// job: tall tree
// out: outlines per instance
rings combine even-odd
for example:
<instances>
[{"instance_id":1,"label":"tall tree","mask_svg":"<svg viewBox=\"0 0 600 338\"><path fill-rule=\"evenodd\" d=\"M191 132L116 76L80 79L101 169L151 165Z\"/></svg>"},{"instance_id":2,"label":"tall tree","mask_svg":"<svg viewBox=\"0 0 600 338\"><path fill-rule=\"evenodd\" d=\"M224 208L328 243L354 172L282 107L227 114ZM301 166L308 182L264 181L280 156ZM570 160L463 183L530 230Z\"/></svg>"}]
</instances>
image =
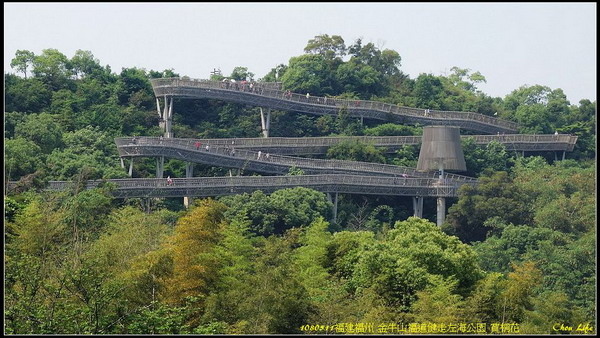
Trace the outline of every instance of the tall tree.
<instances>
[{"instance_id":1,"label":"tall tree","mask_svg":"<svg viewBox=\"0 0 600 338\"><path fill-rule=\"evenodd\" d=\"M69 60L66 56L56 49L44 49L41 55L35 56L33 63L33 74L44 82L53 90L57 90L67 87L71 73L71 65Z\"/></svg>"},{"instance_id":2,"label":"tall tree","mask_svg":"<svg viewBox=\"0 0 600 338\"><path fill-rule=\"evenodd\" d=\"M223 215L226 206L209 198L201 201L186 214L178 220L174 233L168 241L173 259L173 276L168 282L167 286L169 295L168 299L171 304L184 304L185 297L205 297L215 281L216 266L209 264L202 264L200 258L201 254L209 252L218 242L221 238L225 222Z\"/></svg>"},{"instance_id":3,"label":"tall tree","mask_svg":"<svg viewBox=\"0 0 600 338\"><path fill-rule=\"evenodd\" d=\"M95 58L91 51L77 50L72 58L71 58L70 62L73 71L76 77L81 77L93 74L93 73L102 71L102 67L100 66L99 61Z\"/></svg>"},{"instance_id":4,"label":"tall tree","mask_svg":"<svg viewBox=\"0 0 600 338\"><path fill-rule=\"evenodd\" d=\"M27 78L27 71L28 67L32 66L33 62L35 58L35 54L33 52L26 50L17 50L15 54L15 58L12 59L10 64L11 68L15 69L18 71L22 72L26 80Z\"/></svg>"},{"instance_id":5,"label":"tall tree","mask_svg":"<svg viewBox=\"0 0 600 338\"><path fill-rule=\"evenodd\" d=\"M342 37L338 35L334 35L330 36L327 34L321 34L323 35L318 35L313 38L309 40L304 50L306 53L313 54L318 54L322 55L327 59L332 60L336 58L342 58L346 53L346 47L344 41Z\"/></svg>"}]
</instances>

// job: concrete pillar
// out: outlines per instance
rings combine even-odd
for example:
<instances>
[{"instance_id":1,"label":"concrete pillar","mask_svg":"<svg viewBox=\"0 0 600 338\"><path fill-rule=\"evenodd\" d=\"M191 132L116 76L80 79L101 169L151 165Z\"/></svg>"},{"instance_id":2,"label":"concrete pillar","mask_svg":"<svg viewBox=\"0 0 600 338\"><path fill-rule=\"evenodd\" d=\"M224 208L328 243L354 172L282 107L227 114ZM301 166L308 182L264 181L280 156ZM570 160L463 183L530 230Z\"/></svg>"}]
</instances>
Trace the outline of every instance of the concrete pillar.
<instances>
[{"instance_id":1,"label":"concrete pillar","mask_svg":"<svg viewBox=\"0 0 600 338\"><path fill-rule=\"evenodd\" d=\"M159 178L163 178L164 170L164 156L162 156L156 158L156 177Z\"/></svg>"},{"instance_id":2,"label":"concrete pillar","mask_svg":"<svg viewBox=\"0 0 600 338\"><path fill-rule=\"evenodd\" d=\"M333 212L332 223L337 223L337 218L338 200L338 194L336 191L335 196L334 194L332 199L332 193L327 193L327 197L329 201L333 203Z\"/></svg>"},{"instance_id":3,"label":"concrete pillar","mask_svg":"<svg viewBox=\"0 0 600 338\"><path fill-rule=\"evenodd\" d=\"M413 201L413 205L414 215L412 216L422 218L423 216L423 197L421 196L414 196L415 197L412 197Z\"/></svg>"},{"instance_id":4,"label":"concrete pillar","mask_svg":"<svg viewBox=\"0 0 600 338\"><path fill-rule=\"evenodd\" d=\"M161 113L160 102L158 97L156 97L156 102L157 110L159 117L162 117Z\"/></svg>"},{"instance_id":5,"label":"concrete pillar","mask_svg":"<svg viewBox=\"0 0 600 338\"><path fill-rule=\"evenodd\" d=\"M260 111L261 121L261 125L263 136L267 139L269 135L270 123L270 116L271 109L269 108L266 109L266 116L265 114L262 107L259 107Z\"/></svg>"},{"instance_id":6,"label":"concrete pillar","mask_svg":"<svg viewBox=\"0 0 600 338\"><path fill-rule=\"evenodd\" d=\"M128 171L129 178L130 177L132 177L132 173L133 165L134 158L132 157L131 156L129 168Z\"/></svg>"},{"instance_id":7,"label":"concrete pillar","mask_svg":"<svg viewBox=\"0 0 600 338\"><path fill-rule=\"evenodd\" d=\"M445 209L446 209L445 205L446 205L444 197L438 197L437 200L437 225L441 227L445 220Z\"/></svg>"},{"instance_id":8,"label":"concrete pillar","mask_svg":"<svg viewBox=\"0 0 600 338\"><path fill-rule=\"evenodd\" d=\"M122 157L120 157L120 163L122 168L125 169L125 165Z\"/></svg>"},{"instance_id":9,"label":"concrete pillar","mask_svg":"<svg viewBox=\"0 0 600 338\"><path fill-rule=\"evenodd\" d=\"M163 113L161 112L160 101L158 97L156 97L157 110L159 118L159 127L162 131L163 130L165 129L165 125ZM165 99L166 101L166 96ZM166 103L165 104L166 106Z\"/></svg>"},{"instance_id":10,"label":"concrete pillar","mask_svg":"<svg viewBox=\"0 0 600 338\"><path fill-rule=\"evenodd\" d=\"M173 137L172 128L172 124L173 104L173 97L171 97L168 101L168 105L166 100L165 106L165 114L166 112L165 121L165 138L171 138ZM168 106L168 110L167 111L167 106Z\"/></svg>"},{"instance_id":11,"label":"concrete pillar","mask_svg":"<svg viewBox=\"0 0 600 338\"><path fill-rule=\"evenodd\" d=\"M562 159L564 162L565 158L566 151L563 151L562 155Z\"/></svg>"},{"instance_id":12,"label":"concrete pillar","mask_svg":"<svg viewBox=\"0 0 600 338\"><path fill-rule=\"evenodd\" d=\"M186 162L186 178L191 178L193 177L194 163L188 162ZM189 208L189 205L193 203L193 198L191 197L185 196L183 199L183 201L185 208Z\"/></svg>"},{"instance_id":13,"label":"concrete pillar","mask_svg":"<svg viewBox=\"0 0 600 338\"><path fill-rule=\"evenodd\" d=\"M160 118L159 122L159 126L164 132L164 138L173 138L172 127L173 103L173 97L169 98L166 94L164 97L165 103L161 113L160 101L157 97L157 108L158 114Z\"/></svg>"}]
</instances>

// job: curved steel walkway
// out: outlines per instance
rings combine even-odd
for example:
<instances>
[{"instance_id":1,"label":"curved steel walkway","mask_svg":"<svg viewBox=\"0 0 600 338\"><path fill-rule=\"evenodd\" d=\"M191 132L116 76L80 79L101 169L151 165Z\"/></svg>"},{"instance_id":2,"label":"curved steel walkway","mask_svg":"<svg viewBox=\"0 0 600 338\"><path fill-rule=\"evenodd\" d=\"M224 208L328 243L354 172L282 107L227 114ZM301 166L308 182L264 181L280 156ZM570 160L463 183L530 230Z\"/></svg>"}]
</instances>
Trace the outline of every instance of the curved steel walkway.
<instances>
[{"instance_id":1,"label":"curved steel walkway","mask_svg":"<svg viewBox=\"0 0 600 338\"><path fill-rule=\"evenodd\" d=\"M336 174L378 176L433 178L439 178L439 173L434 171L426 172L421 172L413 168L375 163L339 160L303 158L271 154L266 152L243 149L227 146L196 146L194 141L190 139L162 138L147 137L137 137L133 138L120 138L115 140L120 157L167 157L195 163L201 163L220 167L233 168L271 174L287 174L292 167L301 169L307 174ZM444 173L444 179L456 182L476 182L475 178L459 175Z\"/></svg>"},{"instance_id":2,"label":"curved steel walkway","mask_svg":"<svg viewBox=\"0 0 600 338\"><path fill-rule=\"evenodd\" d=\"M416 178L402 178L348 175L301 175L299 176L244 176L224 177L174 178L173 183L169 185L165 179L116 179L88 181L86 187L90 189L106 182L115 184L116 188L113 193L116 198L155 197L218 196L254 192L258 186L262 192L269 193L281 189L301 186L328 193L344 193L407 196L456 197L459 186L472 183L460 183L449 181L442 181L438 179ZM63 190L72 186L74 182L50 181L49 190Z\"/></svg>"},{"instance_id":3,"label":"curved steel walkway","mask_svg":"<svg viewBox=\"0 0 600 338\"><path fill-rule=\"evenodd\" d=\"M501 133L515 133L518 127L516 123L471 112L443 111L404 107L387 103L374 101L338 99L325 97L316 97L286 92L279 89L277 85L270 83L252 83L252 89L249 83L229 83L215 81L178 78L150 79L156 97L205 98L234 102L262 107L321 115L337 115L341 108L346 108L350 116L402 123L420 123L426 125L449 125L490 134Z\"/></svg>"},{"instance_id":4,"label":"curved steel walkway","mask_svg":"<svg viewBox=\"0 0 600 338\"><path fill-rule=\"evenodd\" d=\"M346 136L342 137L312 137L290 138L275 137L263 138L238 138L216 139L174 139L180 144L193 144L199 141L203 146L207 145L221 147L233 147L241 149L247 149L285 155L308 155L325 154L329 148L342 142L355 141L371 144L378 147L383 147L384 152L393 152L406 145L417 145L421 143L421 136ZM573 151L578 136L564 135L542 135L510 134L508 135L462 135L461 138L473 138L476 144L484 145L496 141L504 145L508 151ZM115 138L117 146L123 146L131 142L132 137Z\"/></svg>"}]
</instances>

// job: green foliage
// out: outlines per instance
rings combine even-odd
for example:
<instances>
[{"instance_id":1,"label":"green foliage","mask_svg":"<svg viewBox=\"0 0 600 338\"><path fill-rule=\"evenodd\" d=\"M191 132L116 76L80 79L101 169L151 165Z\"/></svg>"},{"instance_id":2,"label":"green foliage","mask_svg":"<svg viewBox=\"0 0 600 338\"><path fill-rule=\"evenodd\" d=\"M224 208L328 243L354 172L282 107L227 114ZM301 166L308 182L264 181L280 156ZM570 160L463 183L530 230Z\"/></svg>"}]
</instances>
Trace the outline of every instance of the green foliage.
<instances>
[{"instance_id":1,"label":"green foliage","mask_svg":"<svg viewBox=\"0 0 600 338\"><path fill-rule=\"evenodd\" d=\"M74 132L68 132L63 134L63 140L66 148L62 150L56 149L48 156L47 163L50 176L56 179L63 180L72 178L75 175L83 168L93 168L93 179L106 178L123 178L127 177L125 171L119 167L119 162L112 138L109 133L100 131L99 128L88 127Z\"/></svg>"},{"instance_id":2,"label":"green foliage","mask_svg":"<svg viewBox=\"0 0 600 338\"><path fill-rule=\"evenodd\" d=\"M168 301L173 304L182 304L186 297L205 297L214 282L216 268L213 262L205 262L200 259L201 255L209 251L221 239L223 228L225 224L223 216L225 205L210 199L197 201L197 206L193 208L184 216L179 219L174 233L167 241L173 260L173 276L167 281Z\"/></svg>"},{"instance_id":3,"label":"green foliage","mask_svg":"<svg viewBox=\"0 0 600 338\"><path fill-rule=\"evenodd\" d=\"M304 175L305 173L303 170L294 166L290 167L286 176L295 176Z\"/></svg>"},{"instance_id":4,"label":"green foliage","mask_svg":"<svg viewBox=\"0 0 600 338\"><path fill-rule=\"evenodd\" d=\"M35 56L33 60L33 68L32 70L34 75L42 80L47 86L53 90L58 90L70 86L71 65L69 60L66 56L56 49L44 49L41 55Z\"/></svg>"},{"instance_id":5,"label":"green foliage","mask_svg":"<svg viewBox=\"0 0 600 338\"><path fill-rule=\"evenodd\" d=\"M422 108L476 112L517 121L525 133L569 133L579 137L570 159L550 165L540 157L512 158L501 144L493 143L481 148L468 139L463 144L469 175L482 176L477 188L463 188L459 200L450 207L445 230L473 243L470 247L424 220L411 218L391 228L392 223L408 214L403 198L375 198L360 204L355 196L340 196L338 225L327 225L332 206L322 193L303 188L285 189L267 196L261 192L202 201L188 211L174 212L172 202L158 202L149 215L131 206L140 200L121 202L110 197L110 186L84 191L85 179L126 177L114 145L114 137L129 135L160 136L151 78L180 77L171 69L156 71L129 67L116 74L94 57L91 51L77 50L71 59L51 48L38 55L19 49L10 65L17 74L5 74L5 177L19 181L17 192L40 187L49 179L74 179L74 191L55 193L30 192L5 197L5 333L13 334L298 334L300 326L309 323L332 325L340 323L479 322L487 323L520 322L522 333L549 334L556 321L570 325L589 322L595 327L596 301L595 161L596 103L585 99L572 106L562 90L539 85L521 87L502 99L487 96L476 88L486 80L482 73L454 66L448 76L422 74L412 80L402 73L400 53L357 40L347 46L342 36L321 34L308 41L305 53L273 68L261 81L282 81L285 88L304 95L371 100ZM178 137L259 137L259 109L216 100L177 100L173 129ZM373 135L420 135L422 128L389 124L365 127L342 108L337 116L312 116L279 111L272 111L272 136ZM382 152L368 144L350 143L331 148L331 157L385 163ZM390 164L416 166L418 146L405 146L387 159ZM153 175L153 159L136 162L135 176ZM236 67L230 77L249 81L255 76L245 67ZM165 169L175 177L184 173L181 161L167 161ZM202 166L196 171L206 176L223 175L223 170Z\"/></svg>"},{"instance_id":6,"label":"green foliage","mask_svg":"<svg viewBox=\"0 0 600 338\"><path fill-rule=\"evenodd\" d=\"M346 48L345 43L342 37L338 35L332 35L331 37L327 34L323 34L314 37L316 38L308 40L307 46L303 49L306 53L323 55L326 59L342 58L346 53Z\"/></svg>"},{"instance_id":7,"label":"green foliage","mask_svg":"<svg viewBox=\"0 0 600 338\"><path fill-rule=\"evenodd\" d=\"M417 167L420 150L418 146L412 145L405 145L396 151L396 152L392 160L392 164L400 166L411 167L413 168Z\"/></svg>"},{"instance_id":8,"label":"green foliage","mask_svg":"<svg viewBox=\"0 0 600 338\"><path fill-rule=\"evenodd\" d=\"M53 115L46 113L42 113L40 114L31 114L27 116L24 122L15 126L15 137L21 137L32 141L39 146L43 153L46 154L51 153L53 149L62 148L62 130L60 125L56 121Z\"/></svg>"},{"instance_id":9,"label":"green foliage","mask_svg":"<svg viewBox=\"0 0 600 338\"><path fill-rule=\"evenodd\" d=\"M434 109L441 109L441 104L439 103L443 97L443 93L442 82L437 78L432 75L421 74L415 81L414 96L415 94L417 107L421 108Z\"/></svg>"},{"instance_id":10,"label":"green foliage","mask_svg":"<svg viewBox=\"0 0 600 338\"><path fill-rule=\"evenodd\" d=\"M492 141L484 146L476 145L474 138L469 137L461 140L464 155L467 169L466 175L471 176L478 176L487 170L497 171L501 171L511 167L512 163L512 159L505 146L497 141Z\"/></svg>"},{"instance_id":11,"label":"green foliage","mask_svg":"<svg viewBox=\"0 0 600 338\"><path fill-rule=\"evenodd\" d=\"M334 93L333 82L333 74L330 74L327 66L325 57L319 54L315 55L309 54L291 58L287 69L281 78L284 88L296 93L309 93L314 96L319 96L330 95Z\"/></svg>"},{"instance_id":12,"label":"green foliage","mask_svg":"<svg viewBox=\"0 0 600 338\"><path fill-rule=\"evenodd\" d=\"M51 101L53 93L39 78L22 79L17 76L10 74L5 74L5 111L8 112L16 111L28 113L38 113L43 111Z\"/></svg>"},{"instance_id":13,"label":"green foliage","mask_svg":"<svg viewBox=\"0 0 600 338\"><path fill-rule=\"evenodd\" d=\"M400 125L392 123L384 123L371 128L365 128L364 134L370 136L407 136L422 135L422 129L416 127L405 125Z\"/></svg>"},{"instance_id":14,"label":"green foliage","mask_svg":"<svg viewBox=\"0 0 600 338\"><path fill-rule=\"evenodd\" d=\"M10 67L20 72L23 72L25 78L27 78L27 68L31 66L35 58L35 54L33 52L26 50L17 50L15 54L15 58L11 60Z\"/></svg>"},{"instance_id":15,"label":"green foliage","mask_svg":"<svg viewBox=\"0 0 600 338\"><path fill-rule=\"evenodd\" d=\"M388 231L384 239L364 246L351 270L351 288L362 297L366 297L373 292L386 310L383 311L399 314L409 312L412 305L418 299L417 292L425 290L428 286L441 281L434 276L439 276L446 279L450 278L456 282L459 292L464 292L473 286L476 281L481 277L481 273L477 266L476 257L473 251L455 237L451 237L444 234L433 224L424 220L410 217L407 221L396 223L396 229ZM423 308L429 307L423 304Z\"/></svg>"},{"instance_id":16,"label":"green foliage","mask_svg":"<svg viewBox=\"0 0 600 338\"><path fill-rule=\"evenodd\" d=\"M92 245L86 254L106 270L115 273L124 273L130 266L133 259L154 250L158 249L165 236L170 233L170 229L163 223L163 214L159 213L147 214L132 207L126 207L113 211L109 216L109 220L107 225L97 240Z\"/></svg>"},{"instance_id":17,"label":"green foliage","mask_svg":"<svg viewBox=\"0 0 600 338\"><path fill-rule=\"evenodd\" d=\"M117 95L119 104L124 105L131 105L139 108L148 109L155 108L155 102L153 96L153 92L145 70L134 68L124 68L121 73L118 81L117 82Z\"/></svg>"},{"instance_id":18,"label":"green foliage","mask_svg":"<svg viewBox=\"0 0 600 338\"><path fill-rule=\"evenodd\" d=\"M327 201L325 194L307 188L297 187L298 188L283 189L275 192L268 196L260 191L256 191L251 194L244 194L224 197L220 200L230 208L225 213L227 218L247 217L251 221L250 230L255 233L263 235L280 234L286 230L295 227L307 226L319 217L329 217L332 206L331 202Z\"/></svg>"},{"instance_id":19,"label":"green foliage","mask_svg":"<svg viewBox=\"0 0 600 338\"><path fill-rule=\"evenodd\" d=\"M490 230L485 221L493 217L497 217L505 223L522 224L529 224L533 216L531 212L531 201L522 189L517 185L513 184L512 180L506 172L496 172L488 176L481 176L479 183L476 187L464 186L459 190L459 201L448 209L448 216L443 229L458 236L463 240L467 242L480 241L486 238L487 234Z\"/></svg>"},{"instance_id":20,"label":"green foliage","mask_svg":"<svg viewBox=\"0 0 600 338\"><path fill-rule=\"evenodd\" d=\"M362 142L358 140L351 140L347 141L343 141L329 148L327 152L327 157L329 158L347 160L368 162L385 163L385 159L381 151L371 144Z\"/></svg>"},{"instance_id":21,"label":"green foliage","mask_svg":"<svg viewBox=\"0 0 600 338\"><path fill-rule=\"evenodd\" d=\"M540 246L544 243L557 246L564 245L569 240L563 234L544 228L533 228L525 225L517 226L510 224L503 228L500 236L491 236L482 242L474 244L474 249L477 251L481 267L487 271L506 272L510 271L510 262L518 263L523 261L526 253L539 250Z\"/></svg>"},{"instance_id":22,"label":"green foliage","mask_svg":"<svg viewBox=\"0 0 600 338\"><path fill-rule=\"evenodd\" d=\"M325 267L327 256L327 247L331 240L331 234L327 231L328 223L322 218L318 218L309 225L300 237L299 241L302 246L294 250L294 260L300 282L307 290L310 296L318 301L323 298L323 292L322 288L326 286L329 275Z\"/></svg>"},{"instance_id":23,"label":"green foliage","mask_svg":"<svg viewBox=\"0 0 600 338\"><path fill-rule=\"evenodd\" d=\"M237 81L253 81L255 73L249 72L247 67L235 67L232 72L230 76L230 78L231 78Z\"/></svg>"},{"instance_id":24,"label":"green foliage","mask_svg":"<svg viewBox=\"0 0 600 338\"><path fill-rule=\"evenodd\" d=\"M443 279L438 275L432 275L430 285L422 291L418 291L416 295L417 299L412 305L412 311L414 312L416 322L423 323L445 323L460 322L463 305L462 297L455 292L457 282L453 278Z\"/></svg>"},{"instance_id":25,"label":"green foliage","mask_svg":"<svg viewBox=\"0 0 600 338\"><path fill-rule=\"evenodd\" d=\"M361 99L368 99L375 95L380 94L382 90L382 84L380 81L380 74L374 69L371 66L351 61L342 65L337 68L336 77L338 84L342 88L343 92L350 93L357 93L357 96Z\"/></svg>"},{"instance_id":26,"label":"green foliage","mask_svg":"<svg viewBox=\"0 0 600 338\"><path fill-rule=\"evenodd\" d=\"M82 77L94 75L98 73L102 72L102 68L99 63L99 60L95 59L91 51L77 50L74 56L70 59L70 64L74 73L76 77Z\"/></svg>"},{"instance_id":27,"label":"green foliage","mask_svg":"<svg viewBox=\"0 0 600 338\"><path fill-rule=\"evenodd\" d=\"M32 141L21 138L14 139L5 139L5 160L6 176L10 179L15 179L33 173L40 166L41 162L40 155L43 153L40 147Z\"/></svg>"}]
</instances>

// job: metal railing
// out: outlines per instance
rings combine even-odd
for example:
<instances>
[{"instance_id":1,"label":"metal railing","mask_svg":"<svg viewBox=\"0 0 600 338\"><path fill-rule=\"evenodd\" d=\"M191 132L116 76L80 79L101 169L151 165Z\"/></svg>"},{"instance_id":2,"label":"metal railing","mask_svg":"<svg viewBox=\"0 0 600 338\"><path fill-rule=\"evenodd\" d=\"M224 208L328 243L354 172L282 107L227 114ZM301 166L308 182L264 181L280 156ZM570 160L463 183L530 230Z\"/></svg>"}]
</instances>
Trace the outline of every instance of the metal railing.
<instances>
[{"instance_id":1,"label":"metal railing","mask_svg":"<svg viewBox=\"0 0 600 338\"><path fill-rule=\"evenodd\" d=\"M338 192L366 194L445 197L456 197L459 189L463 184L473 185L474 183L457 182L449 180L424 178L408 178L347 175L302 175L298 176L244 176L224 177L174 178L171 183L164 179L116 179L87 181L86 189L96 188L100 184L106 182L116 185L115 196L123 198L136 197L170 197L193 196L209 196L226 195L260 190L270 192L280 189L300 186L307 187L324 192ZM51 181L52 190L59 190L66 189L72 186L72 182L62 181Z\"/></svg>"},{"instance_id":2,"label":"metal railing","mask_svg":"<svg viewBox=\"0 0 600 338\"><path fill-rule=\"evenodd\" d=\"M336 114L340 109L345 108L353 115L376 119L387 120L393 116L402 119L429 124L456 125L468 129L480 130L486 132L502 131L515 132L519 126L515 123L472 112L444 111L405 107L377 101L341 99L330 97L318 97L293 93L276 89L259 82L242 84L237 81L234 85L222 82L208 80L172 78L162 78L160 79L150 79L156 96L176 96L192 98L197 97L228 99L239 102L281 109L294 109L305 112L320 114ZM251 96L267 98L270 100L257 100Z\"/></svg>"},{"instance_id":3,"label":"metal railing","mask_svg":"<svg viewBox=\"0 0 600 338\"><path fill-rule=\"evenodd\" d=\"M414 168L375 163L326 159L320 159L304 158L272 154L245 149L236 148L235 143L231 146L212 146L207 144L199 147L196 146L196 140L192 139L160 138L152 137L138 137L134 138L121 138L115 139L120 156L124 157L143 156L163 156L191 162L198 162L213 165L234 168L241 168L261 172L282 174L287 172L291 167L299 168L311 173L339 173L388 176L400 176L407 175L413 177L436 178L440 175L436 171L421 172ZM448 173L444 173L444 178L456 181L475 182L476 178Z\"/></svg>"},{"instance_id":4,"label":"metal railing","mask_svg":"<svg viewBox=\"0 0 600 338\"><path fill-rule=\"evenodd\" d=\"M289 138L278 137L262 138L236 138L214 139L182 139L189 143L200 142L203 146L208 145L222 147L249 148L255 150L270 151L279 154L325 154L328 148L343 142L354 141L372 144L379 147L385 147L384 150L390 152L395 150L404 145L420 145L422 136L344 136L342 137L311 137ZM577 136L563 134L553 135L507 134L509 135L462 135L461 139L473 138L476 144L483 145L495 141L505 145L507 150L526 151L572 151L577 140ZM125 145L131 142L132 137L116 138L117 144Z\"/></svg>"}]
</instances>

